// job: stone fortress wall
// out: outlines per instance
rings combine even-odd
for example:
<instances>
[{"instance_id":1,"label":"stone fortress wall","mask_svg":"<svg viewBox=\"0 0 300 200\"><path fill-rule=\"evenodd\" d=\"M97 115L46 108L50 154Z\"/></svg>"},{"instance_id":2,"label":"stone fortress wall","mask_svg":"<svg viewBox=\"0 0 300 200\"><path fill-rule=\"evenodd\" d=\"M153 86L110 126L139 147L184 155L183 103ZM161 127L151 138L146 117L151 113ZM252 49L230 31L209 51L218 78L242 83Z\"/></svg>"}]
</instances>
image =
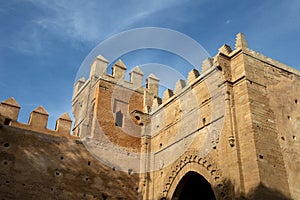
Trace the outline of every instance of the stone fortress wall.
<instances>
[{"instance_id":1,"label":"stone fortress wall","mask_svg":"<svg viewBox=\"0 0 300 200\"><path fill-rule=\"evenodd\" d=\"M106 166L93 157L87 150L78 136L70 135L72 122L69 116L65 113L57 120L56 129L52 130L47 129L48 114L46 110L41 106L31 112L28 125L17 121L20 108L19 104L12 98L4 101L0 104L1 115L0 120L0 180L0 199L138 199L138 175L125 173Z\"/></svg>"},{"instance_id":2,"label":"stone fortress wall","mask_svg":"<svg viewBox=\"0 0 300 200\"><path fill-rule=\"evenodd\" d=\"M300 72L248 48L244 35L238 33L234 50L228 45L222 45L215 57L206 59L203 63L201 73L195 69L189 72L186 82L179 79L173 90L167 88L162 98L158 97L159 79L152 73L146 80L146 86L142 87L143 73L137 66L130 73L130 81L125 81L126 65L120 60L113 65L112 76L106 73L108 61L100 54L91 65L90 75L87 80L81 79L75 84L72 103L75 122L70 135L72 121L66 112L57 121L55 130L47 129L48 112L41 106L31 112L28 125L17 121L20 106L13 98L3 101L0 105L1 123L0 128L1 154L0 173L1 177L0 196L6 199L26 199L39 198L56 199L180 199L191 176L197 173L211 189L215 199L300 199L300 161L299 157L300 103ZM142 173L121 167L126 164L126 160L106 165L95 158L84 142L92 139L103 146L110 143L141 156L136 166ZM103 140L104 135L108 140Z\"/></svg>"}]
</instances>

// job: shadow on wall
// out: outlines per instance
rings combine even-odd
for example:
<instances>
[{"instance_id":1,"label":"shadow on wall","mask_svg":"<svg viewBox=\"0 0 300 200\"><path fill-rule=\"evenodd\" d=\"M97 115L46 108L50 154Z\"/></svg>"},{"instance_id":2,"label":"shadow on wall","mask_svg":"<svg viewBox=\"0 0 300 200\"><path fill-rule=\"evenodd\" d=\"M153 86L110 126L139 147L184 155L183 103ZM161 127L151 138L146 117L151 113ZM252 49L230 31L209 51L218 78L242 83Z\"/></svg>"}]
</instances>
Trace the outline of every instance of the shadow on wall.
<instances>
[{"instance_id":1,"label":"shadow on wall","mask_svg":"<svg viewBox=\"0 0 300 200\"><path fill-rule=\"evenodd\" d=\"M199 189L194 191L190 191L188 192L193 192L193 194L185 195L185 190L179 191L183 193L181 194L180 194L173 195L172 199L162 198L160 199L163 200L196 200L200 199L211 200L220 199L229 200L233 199L238 200L291 200L291 198L284 195L281 192L268 188L262 184L260 184L255 188L245 195L237 196L234 195L234 186L231 181L227 180L226 180L222 183L224 184L222 191L220 189L220 185L218 185L214 188L210 188L215 192L216 197L210 194L208 194L209 189L207 190L203 190ZM187 185L185 186L188 186L188 182Z\"/></svg>"},{"instance_id":2,"label":"shadow on wall","mask_svg":"<svg viewBox=\"0 0 300 200\"><path fill-rule=\"evenodd\" d=\"M0 123L0 196L4 199L107 199L138 199L138 175L117 171L113 168L106 167L89 155L83 144L79 141L71 139L27 131L7 126ZM231 181L225 180L222 184L218 184L215 188L211 188L215 193L216 197L207 195L205 199L231 199L244 200L248 199L263 200L279 200L292 199L279 192L271 189L261 184L244 196L234 196L234 186ZM203 180L199 177L195 179L188 179L184 180L183 185L194 187L193 183L200 181L201 190L197 190L198 186L194 188L195 195L181 195L181 190L188 194L190 189L180 190L176 198L180 200L199 199L203 199L205 190L203 190Z\"/></svg>"},{"instance_id":3,"label":"shadow on wall","mask_svg":"<svg viewBox=\"0 0 300 200\"><path fill-rule=\"evenodd\" d=\"M276 190L266 187L264 184L260 183L257 187L252 189L248 194L235 195L234 192L235 185L229 180L225 180L224 182L226 194L225 195L221 193L219 200L220 199L224 199L246 200L291 200L291 198L286 196L280 192ZM215 188L213 188L214 191L218 191L218 186Z\"/></svg>"},{"instance_id":4,"label":"shadow on wall","mask_svg":"<svg viewBox=\"0 0 300 200\"><path fill-rule=\"evenodd\" d=\"M7 126L0 123L0 199L61 199L98 199L102 200L117 199L138 199L138 175L125 173L103 165L97 160L91 156L84 146L81 141L67 138L27 131Z\"/></svg>"},{"instance_id":5,"label":"shadow on wall","mask_svg":"<svg viewBox=\"0 0 300 200\"><path fill-rule=\"evenodd\" d=\"M236 198L239 199L247 199L264 200L268 199L273 200L290 200L291 198L286 196L280 192L276 190L271 189L262 184L260 184L248 194L246 198L244 197Z\"/></svg>"}]
</instances>

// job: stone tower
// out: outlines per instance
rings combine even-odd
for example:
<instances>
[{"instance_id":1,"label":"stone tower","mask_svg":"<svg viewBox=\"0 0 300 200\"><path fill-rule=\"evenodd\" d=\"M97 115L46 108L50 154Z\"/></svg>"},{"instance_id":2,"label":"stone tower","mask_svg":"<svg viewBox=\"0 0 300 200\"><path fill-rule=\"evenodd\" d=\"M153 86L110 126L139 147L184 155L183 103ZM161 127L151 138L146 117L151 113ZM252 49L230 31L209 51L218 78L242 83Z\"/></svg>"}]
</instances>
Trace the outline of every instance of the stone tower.
<instances>
[{"instance_id":1,"label":"stone tower","mask_svg":"<svg viewBox=\"0 0 300 200\"><path fill-rule=\"evenodd\" d=\"M124 79L128 67L120 60L113 64L112 74L107 74L108 61L100 54L90 66L90 74L87 79L81 78L76 82L72 99L73 113L75 120L71 135L67 134L71 127L71 118L65 113L58 119L56 131L47 129L48 113L42 106L33 111L28 124L17 123L20 106L13 98L0 103L1 123L0 127L2 164L0 168L1 174L0 196L6 199L22 198L27 199L34 197L68 199L160 199L189 199L196 196L205 199L300 199L300 145L299 141L300 119L300 72L290 67L249 49L244 35L240 32L236 37L235 49L226 44L220 47L216 55L203 61L201 70L194 69L189 72L186 80L178 80L174 87L166 90L162 97L158 96L159 81L154 72L146 78L146 83L143 87L143 71L137 66L130 72L130 81Z\"/></svg>"}]
</instances>

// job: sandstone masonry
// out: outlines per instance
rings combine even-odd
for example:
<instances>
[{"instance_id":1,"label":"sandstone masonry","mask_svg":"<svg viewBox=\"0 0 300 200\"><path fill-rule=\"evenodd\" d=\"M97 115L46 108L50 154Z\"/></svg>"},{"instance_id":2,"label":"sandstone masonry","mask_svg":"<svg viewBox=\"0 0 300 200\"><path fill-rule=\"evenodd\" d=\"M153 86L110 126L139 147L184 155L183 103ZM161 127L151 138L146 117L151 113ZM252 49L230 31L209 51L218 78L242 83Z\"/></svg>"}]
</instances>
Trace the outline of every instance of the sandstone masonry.
<instances>
[{"instance_id":1,"label":"sandstone masonry","mask_svg":"<svg viewBox=\"0 0 300 200\"><path fill-rule=\"evenodd\" d=\"M238 33L236 39L235 49L225 44L218 51L216 56L204 60L201 71L194 69L189 72L186 81L179 79L173 89L167 89L162 97L158 96L159 81L154 72L146 78L146 86L143 86L143 71L137 66L130 72L130 81L124 79L127 67L120 59L112 66L112 74L107 74L106 70L109 62L100 54L91 65L90 74L87 80L80 78L75 85L72 103L75 120L73 128L71 118L65 113L58 119L55 130L47 129L48 112L41 106L31 112L28 125L17 121L20 106L13 97L0 103L0 109L0 160L0 196L4 199L155 199L188 199L190 194L209 199L300 199L300 145L299 141L300 119L300 72L297 70L249 49L244 34ZM115 155L110 150L111 145L118 147L118 151L126 153L119 156L117 163L108 162ZM100 157L96 156L100 149L108 148ZM138 162L130 161L137 158Z\"/></svg>"}]
</instances>

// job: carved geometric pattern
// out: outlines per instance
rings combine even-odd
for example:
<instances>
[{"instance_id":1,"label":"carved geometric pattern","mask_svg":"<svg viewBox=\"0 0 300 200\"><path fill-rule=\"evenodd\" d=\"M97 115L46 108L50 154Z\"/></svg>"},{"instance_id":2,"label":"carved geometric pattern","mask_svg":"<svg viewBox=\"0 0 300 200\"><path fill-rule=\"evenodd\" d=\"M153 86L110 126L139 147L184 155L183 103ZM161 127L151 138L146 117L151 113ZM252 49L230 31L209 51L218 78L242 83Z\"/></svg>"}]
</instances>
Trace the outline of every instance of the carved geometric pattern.
<instances>
[{"instance_id":1,"label":"carved geometric pattern","mask_svg":"<svg viewBox=\"0 0 300 200\"><path fill-rule=\"evenodd\" d=\"M216 186L218 187L214 189L219 193L218 197L220 197L217 199L231 199L227 196L228 194L228 190L227 186L223 183L223 179L221 170L219 169L213 160L208 156L207 156L203 158L199 156L199 151L195 150L189 150L182 155L180 159L178 159L174 165L172 166L174 166L166 176L163 190L161 193L162 198L160 199L166 199L169 192L169 190L174 181L176 177L182 169L192 163L195 163L203 167L203 169L207 170L211 176L211 180L213 180L214 181Z\"/></svg>"}]
</instances>

